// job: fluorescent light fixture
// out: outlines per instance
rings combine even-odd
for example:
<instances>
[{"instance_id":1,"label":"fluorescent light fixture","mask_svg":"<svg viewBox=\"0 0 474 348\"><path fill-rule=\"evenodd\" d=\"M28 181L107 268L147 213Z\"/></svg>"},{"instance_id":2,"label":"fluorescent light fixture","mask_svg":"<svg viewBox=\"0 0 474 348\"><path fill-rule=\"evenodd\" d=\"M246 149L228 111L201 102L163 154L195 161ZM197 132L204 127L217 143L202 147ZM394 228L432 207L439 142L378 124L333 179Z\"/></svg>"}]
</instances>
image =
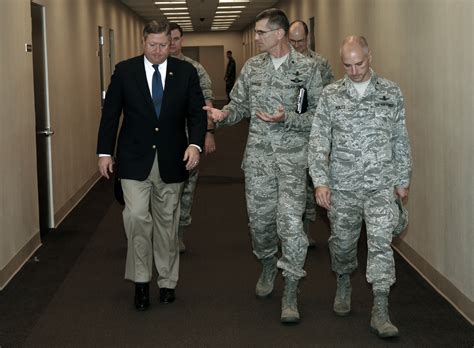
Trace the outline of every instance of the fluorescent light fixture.
<instances>
[{"instance_id":1,"label":"fluorescent light fixture","mask_svg":"<svg viewBox=\"0 0 474 348\"><path fill-rule=\"evenodd\" d=\"M176 8L170 7L160 7L160 10L163 11L188 11L188 8L186 7L174 7Z\"/></svg>"},{"instance_id":2,"label":"fluorescent light fixture","mask_svg":"<svg viewBox=\"0 0 474 348\"><path fill-rule=\"evenodd\" d=\"M238 14L243 12L241 10L237 10L235 11L216 11L216 14Z\"/></svg>"},{"instance_id":3,"label":"fluorescent light fixture","mask_svg":"<svg viewBox=\"0 0 474 348\"><path fill-rule=\"evenodd\" d=\"M214 19L213 21L214 23L219 22L233 23L234 21L234 19Z\"/></svg>"},{"instance_id":4,"label":"fluorescent light fixture","mask_svg":"<svg viewBox=\"0 0 474 348\"><path fill-rule=\"evenodd\" d=\"M180 4L178 5L186 4L186 1L159 1L154 3L156 4L154 5L176 5Z\"/></svg>"},{"instance_id":5,"label":"fluorescent light fixture","mask_svg":"<svg viewBox=\"0 0 474 348\"><path fill-rule=\"evenodd\" d=\"M185 16L185 15L189 16L189 12L164 12L163 14L166 16Z\"/></svg>"},{"instance_id":6,"label":"fluorescent light fixture","mask_svg":"<svg viewBox=\"0 0 474 348\"><path fill-rule=\"evenodd\" d=\"M233 9L243 9L247 7L244 5L240 6L219 6L218 5L217 10L224 10L228 9L226 10Z\"/></svg>"},{"instance_id":7,"label":"fluorescent light fixture","mask_svg":"<svg viewBox=\"0 0 474 348\"><path fill-rule=\"evenodd\" d=\"M182 17L176 16L178 17L172 16L168 17L167 18L167 19L172 20L178 20L189 19L190 21L190 17L186 16L180 16Z\"/></svg>"},{"instance_id":8,"label":"fluorescent light fixture","mask_svg":"<svg viewBox=\"0 0 474 348\"><path fill-rule=\"evenodd\" d=\"M250 0L219 0L219 3L246 3L250 2Z\"/></svg>"},{"instance_id":9,"label":"fluorescent light fixture","mask_svg":"<svg viewBox=\"0 0 474 348\"><path fill-rule=\"evenodd\" d=\"M215 18L237 18L240 16L238 15L215 15L214 19Z\"/></svg>"}]
</instances>

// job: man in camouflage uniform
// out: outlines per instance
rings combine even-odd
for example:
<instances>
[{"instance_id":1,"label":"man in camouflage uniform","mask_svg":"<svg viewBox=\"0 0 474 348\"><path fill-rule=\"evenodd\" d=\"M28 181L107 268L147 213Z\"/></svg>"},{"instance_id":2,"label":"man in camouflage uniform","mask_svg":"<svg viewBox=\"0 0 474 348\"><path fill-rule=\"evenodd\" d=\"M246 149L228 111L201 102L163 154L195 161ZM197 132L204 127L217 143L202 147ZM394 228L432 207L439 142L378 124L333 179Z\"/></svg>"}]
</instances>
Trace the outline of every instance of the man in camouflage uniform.
<instances>
[{"instance_id":1,"label":"man in camouflage uniform","mask_svg":"<svg viewBox=\"0 0 474 348\"><path fill-rule=\"evenodd\" d=\"M368 250L366 279L371 284L374 296L374 305L372 310L371 327L380 337L398 336L398 330L390 321L388 313L388 298L390 287L395 281L395 266L391 247L392 233L398 224L399 212L396 202L397 198L407 201L411 171L411 158L409 141L405 121L404 99L398 85L377 75L370 67L372 58L365 37L350 36L344 40L341 49L341 59L346 72L344 78L325 88L318 106L311 133L309 152L309 166L314 185L317 204L327 209L331 227L329 242L333 270L337 278L337 287L333 310L339 316L349 315L351 307L351 294L350 275L357 267L357 244L363 219L366 224Z\"/></svg>"},{"instance_id":2,"label":"man in camouflage uniform","mask_svg":"<svg viewBox=\"0 0 474 348\"><path fill-rule=\"evenodd\" d=\"M323 86L324 87L332 82L334 78L331 67L327 59L323 56L308 48L308 39L309 31L307 26L305 22L300 20L295 20L290 24L289 35L289 41L290 43L296 51L310 58L313 58L318 64L321 75Z\"/></svg>"},{"instance_id":3,"label":"man in camouflage uniform","mask_svg":"<svg viewBox=\"0 0 474 348\"><path fill-rule=\"evenodd\" d=\"M295 20L290 24L289 35L289 41L290 43L296 51L308 57L313 59L317 62L321 75L323 86L324 87L331 83L333 80L334 76L332 72L331 67L327 59L321 55L308 48L308 37L309 31L305 22L300 20ZM308 174L308 185L306 201L306 208L303 217L303 226L308 238L309 248L313 248L316 247L316 241L311 237L310 230L310 224L316 220L316 206L314 194L314 189L311 178Z\"/></svg>"},{"instance_id":4,"label":"man in camouflage uniform","mask_svg":"<svg viewBox=\"0 0 474 348\"><path fill-rule=\"evenodd\" d=\"M205 100L206 106L213 107L212 100L214 99L211 87L211 80L208 74L202 65L198 62L182 54L183 30L177 23L170 23L171 40L170 51L171 56L184 60L192 64L197 69L200 84ZM184 233L186 229L192 222L191 212L194 194L198 178L199 170L196 168L190 171L188 180L185 181L180 203L181 207L178 235L179 243L179 249L180 253L185 252L186 248L184 241ZM205 147L204 151L206 155L214 152L216 147L214 135L214 123L209 120L205 141Z\"/></svg>"},{"instance_id":5,"label":"man in camouflage uniform","mask_svg":"<svg viewBox=\"0 0 474 348\"><path fill-rule=\"evenodd\" d=\"M254 253L264 266L256 287L256 296L265 297L271 294L278 267L282 269L285 285L282 305L281 322L286 323L299 323L299 315L297 307L297 290L299 279L307 274L303 270L308 244L307 238L303 231L302 221L305 205L307 170L307 150L311 125L322 88L321 78L315 61L298 54L290 45L287 37L289 22L284 12L278 9L269 9L260 13L256 19L255 30L255 40L261 51L266 52L248 59L232 91L230 103L221 110L211 109L211 118L218 122L216 126L232 125L245 118L250 118L249 133L242 166L245 173L245 182L247 206ZM302 102L298 111L298 96L306 93L307 103ZM278 238L281 242L282 254L277 261Z\"/></svg>"}]
</instances>

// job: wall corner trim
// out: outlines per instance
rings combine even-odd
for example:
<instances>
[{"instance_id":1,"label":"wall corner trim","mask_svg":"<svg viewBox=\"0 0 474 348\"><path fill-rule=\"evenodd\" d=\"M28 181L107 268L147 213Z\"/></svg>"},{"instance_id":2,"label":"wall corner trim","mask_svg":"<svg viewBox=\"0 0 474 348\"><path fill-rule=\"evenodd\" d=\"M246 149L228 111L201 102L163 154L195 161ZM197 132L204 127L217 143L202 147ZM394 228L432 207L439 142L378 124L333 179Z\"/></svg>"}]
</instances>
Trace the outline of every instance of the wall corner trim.
<instances>
[{"instance_id":1,"label":"wall corner trim","mask_svg":"<svg viewBox=\"0 0 474 348\"><path fill-rule=\"evenodd\" d=\"M472 325L474 325L474 302L465 295L443 275L432 266L410 246L403 240L398 238L391 243L393 247L401 257L402 257L445 299Z\"/></svg>"},{"instance_id":2,"label":"wall corner trim","mask_svg":"<svg viewBox=\"0 0 474 348\"><path fill-rule=\"evenodd\" d=\"M42 245L39 230L12 259L0 272L0 291L4 289L7 285L13 278L21 269L24 265L31 257Z\"/></svg>"}]
</instances>

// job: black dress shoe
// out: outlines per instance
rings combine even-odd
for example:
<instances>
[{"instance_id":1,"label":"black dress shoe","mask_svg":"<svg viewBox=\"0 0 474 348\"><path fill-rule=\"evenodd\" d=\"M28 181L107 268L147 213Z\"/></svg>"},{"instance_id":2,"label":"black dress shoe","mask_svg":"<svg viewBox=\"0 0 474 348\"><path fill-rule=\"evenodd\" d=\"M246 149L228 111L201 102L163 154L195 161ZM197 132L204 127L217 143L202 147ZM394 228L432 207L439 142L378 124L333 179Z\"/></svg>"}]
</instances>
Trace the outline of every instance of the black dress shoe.
<instances>
[{"instance_id":1,"label":"black dress shoe","mask_svg":"<svg viewBox=\"0 0 474 348\"><path fill-rule=\"evenodd\" d=\"M175 290L173 289L165 288L161 288L160 291L160 302L164 304L166 304L174 302L175 298Z\"/></svg>"},{"instance_id":2,"label":"black dress shoe","mask_svg":"<svg viewBox=\"0 0 474 348\"><path fill-rule=\"evenodd\" d=\"M149 283L135 283L135 306L137 310L142 311L146 310L149 306Z\"/></svg>"}]
</instances>

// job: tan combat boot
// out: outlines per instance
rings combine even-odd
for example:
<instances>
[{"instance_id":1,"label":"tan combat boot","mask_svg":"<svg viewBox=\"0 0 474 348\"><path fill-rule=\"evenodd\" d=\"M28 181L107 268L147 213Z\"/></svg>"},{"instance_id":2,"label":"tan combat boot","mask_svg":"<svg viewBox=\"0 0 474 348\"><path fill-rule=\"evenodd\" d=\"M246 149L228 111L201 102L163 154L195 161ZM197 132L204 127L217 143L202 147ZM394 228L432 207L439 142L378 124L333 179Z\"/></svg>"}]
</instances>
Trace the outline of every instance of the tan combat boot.
<instances>
[{"instance_id":1,"label":"tan combat boot","mask_svg":"<svg viewBox=\"0 0 474 348\"><path fill-rule=\"evenodd\" d=\"M299 280L291 280L285 277L285 286L282 300L281 311L281 322L284 324L296 324L300 322L300 318L297 306L298 281Z\"/></svg>"},{"instance_id":2,"label":"tan combat boot","mask_svg":"<svg viewBox=\"0 0 474 348\"><path fill-rule=\"evenodd\" d=\"M372 311L371 323L370 324L372 331L376 333L380 338L386 338L395 337L399 335L398 328L392 324L389 318L388 311L388 292L375 292L374 295L374 303Z\"/></svg>"},{"instance_id":3,"label":"tan combat boot","mask_svg":"<svg viewBox=\"0 0 474 348\"><path fill-rule=\"evenodd\" d=\"M277 273L277 258L273 256L272 257L266 258L261 260L262 264L262 272L260 276L256 285L256 296L260 298L268 297L272 293L274 285L274 281Z\"/></svg>"},{"instance_id":4,"label":"tan combat boot","mask_svg":"<svg viewBox=\"0 0 474 348\"><path fill-rule=\"evenodd\" d=\"M351 293L350 274L339 274L336 276L337 280L337 286L336 293L333 306L333 310L336 315L341 316L346 316L350 314L351 308Z\"/></svg>"}]
</instances>

